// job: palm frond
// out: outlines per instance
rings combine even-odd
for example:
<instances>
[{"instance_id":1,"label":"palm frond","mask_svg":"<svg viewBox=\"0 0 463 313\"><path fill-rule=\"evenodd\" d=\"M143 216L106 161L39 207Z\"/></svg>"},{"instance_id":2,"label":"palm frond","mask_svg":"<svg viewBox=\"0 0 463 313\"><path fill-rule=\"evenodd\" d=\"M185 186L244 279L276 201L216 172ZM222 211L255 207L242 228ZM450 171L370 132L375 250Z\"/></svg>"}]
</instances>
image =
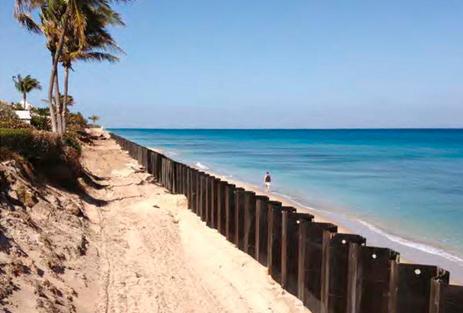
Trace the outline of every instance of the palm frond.
<instances>
[{"instance_id":1,"label":"palm frond","mask_svg":"<svg viewBox=\"0 0 463 313\"><path fill-rule=\"evenodd\" d=\"M42 29L40 27L33 19L29 13L28 13L21 12L16 15L16 18L21 25L25 27L28 31L30 31L34 33L42 33Z\"/></svg>"},{"instance_id":2,"label":"palm frond","mask_svg":"<svg viewBox=\"0 0 463 313\"><path fill-rule=\"evenodd\" d=\"M96 61L101 62L105 61L111 63L115 63L119 61L120 60L118 57L108 53L98 52L92 51L94 52L88 52L82 53L76 58L79 60L86 61L84 62L89 62Z\"/></svg>"}]
</instances>

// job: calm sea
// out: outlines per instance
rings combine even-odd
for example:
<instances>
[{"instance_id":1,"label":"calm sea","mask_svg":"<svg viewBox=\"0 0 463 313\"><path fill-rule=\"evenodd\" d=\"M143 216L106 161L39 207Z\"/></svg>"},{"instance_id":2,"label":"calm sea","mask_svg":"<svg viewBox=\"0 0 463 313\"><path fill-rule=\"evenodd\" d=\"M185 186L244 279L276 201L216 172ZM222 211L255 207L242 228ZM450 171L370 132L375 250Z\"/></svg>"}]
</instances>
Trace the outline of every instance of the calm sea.
<instances>
[{"instance_id":1,"label":"calm sea","mask_svg":"<svg viewBox=\"0 0 463 313\"><path fill-rule=\"evenodd\" d=\"M370 243L390 246L415 261L439 263L463 276L463 130L167 130L145 129L112 129L116 133L146 146L159 148L175 159L252 184L261 185L265 171L270 171L273 178L272 192L284 195L302 204L319 209L340 223L366 235Z\"/></svg>"}]
</instances>

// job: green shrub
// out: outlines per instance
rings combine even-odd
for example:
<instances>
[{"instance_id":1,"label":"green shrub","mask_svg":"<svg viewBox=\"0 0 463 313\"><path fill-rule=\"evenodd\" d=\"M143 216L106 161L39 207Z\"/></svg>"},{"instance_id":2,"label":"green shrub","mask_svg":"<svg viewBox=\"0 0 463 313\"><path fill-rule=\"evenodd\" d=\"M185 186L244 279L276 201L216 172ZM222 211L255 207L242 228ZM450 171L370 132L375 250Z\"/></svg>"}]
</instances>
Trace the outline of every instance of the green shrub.
<instances>
[{"instance_id":1,"label":"green shrub","mask_svg":"<svg viewBox=\"0 0 463 313\"><path fill-rule=\"evenodd\" d=\"M25 123L18 119L18 120L11 119L7 119L5 120L1 120L0 123L0 128L13 129L30 129L33 127L30 125Z\"/></svg>"},{"instance_id":2,"label":"green shrub","mask_svg":"<svg viewBox=\"0 0 463 313\"><path fill-rule=\"evenodd\" d=\"M38 107L32 107L31 110L32 115L38 115L42 116L47 117L50 115L49 112L49 108L47 107L42 108Z\"/></svg>"},{"instance_id":3,"label":"green shrub","mask_svg":"<svg viewBox=\"0 0 463 313\"><path fill-rule=\"evenodd\" d=\"M64 135L63 140L64 144L69 147L75 149L79 156L81 154L82 148L80 142L76 133L70 132L68 132Z\"/></svg>"},{"instance_id":4,"label":"green shrub","mask_svg":"<svg viewBox=\"0 0 463 313\"><path fill-rule=\"evenodd\" d=\"M47 182L66 189L81 192L85 191L82 187L79 178L92 182L91 178L87 175L80 162L80 154L81 148L78 138L72 133L66 134L62 139L58 136L50 132L27 129L0 129L0 160L12 159L19 158L32 166L34 172L39 174L39 177L45 179Z\"/></svg>"},{"instance_id":5,"label":"green shrub","mask_svg":"<svg viewBox=\"0 0 463 313\"><path fill-rule=\"evenodd\" d=\"M31 128L31 126L21 121L13 109L12 106L0 101L0 128L18 129L27 128Z\"/></svg>"},{"instance_id":6,"label":"green shrub","mask_svg":"<svg viewBox=\"0 0 463 313\"><path fill-rule=\"evenodd\" d=\"M80 112L76 113L73 113L69 112L66 117L66 121L68 130L73 131L81 131L88 127L87 121L82 115Z\"/></svg>"},{"instance_id":7,"label":"green shrub","mask_svg":"<svg viewBox=\"0 0 463 313\"><path fill-rule=\"evenodd\" d=\"M62 144L58 137L49 132L39 131L34 131L30 129L0 129L0 147L5 148L18 154L29 160L37 160L35 161L59 159L63 149Z\"/></svg>"},{"instance_id":8,"label":"green shrub","mask_svg":"<svg viewBox=\"0 0 463 313\"><path fill-rule=\"evenodd\" d=\"M11 105L8 104L2 101L0 101L0 119L1 121L10 120L19 120L18 116L16 114L11 106Z\"/></svg>"},{"instance_id":9,"label":"green shrub","mask_svg":"<svg viewBox=\"0 0 463 313\"><path fill-rule=\"evenodd\" d=\"M48 117L46 116L37 115L33 115L31 119L31 124L35 129L49 131L51 130L51 123Z\"/></svg>"},{"instance_id":10,"label":"green shrub","mask_svg":"<svg viewBox=\"0 0 463 313\"><path fill-rule=\"evenodd\" d=\"M18 103L12 103L11 106L13 110L24 110L24 106L22 104Z\"/></svg>"}]
</instances>

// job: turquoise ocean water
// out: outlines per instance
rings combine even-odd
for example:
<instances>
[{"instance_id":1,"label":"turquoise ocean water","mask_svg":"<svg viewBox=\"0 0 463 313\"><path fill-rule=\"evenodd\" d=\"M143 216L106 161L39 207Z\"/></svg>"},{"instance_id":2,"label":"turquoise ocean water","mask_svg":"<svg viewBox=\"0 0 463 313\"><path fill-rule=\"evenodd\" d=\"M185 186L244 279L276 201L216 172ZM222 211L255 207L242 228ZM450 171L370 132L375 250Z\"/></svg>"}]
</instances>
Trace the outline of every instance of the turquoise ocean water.
<instances>
[{"instance_id":1,"label":"turquoise ocean water","mask_svg":"<svg viewBox=\"0 0 463 313\"><path fill-rule=\"evenodd\" d=\"M145 146L159 148L174 159L249 183L261 185L265 171L270 171L273 178L273 192L284 195L301 204L318 209L336 221L366 236L370 244L392 247L408 259L421 263L438 263L449 269L461 281L463 277L463 130L167 130L145 129L111 129L116 133Z\"/></svg>"}]
</instances>

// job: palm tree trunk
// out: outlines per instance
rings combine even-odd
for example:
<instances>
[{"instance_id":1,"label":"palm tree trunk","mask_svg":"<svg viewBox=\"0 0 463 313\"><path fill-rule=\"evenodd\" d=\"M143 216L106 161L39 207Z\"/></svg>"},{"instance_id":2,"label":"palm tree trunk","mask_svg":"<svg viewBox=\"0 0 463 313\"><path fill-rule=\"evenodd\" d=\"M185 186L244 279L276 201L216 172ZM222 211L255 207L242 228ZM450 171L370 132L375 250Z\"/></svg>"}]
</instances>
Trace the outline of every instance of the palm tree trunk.
<instances>
[{"instance_id":1,"label":"palm tree trunk","mask_svg":"<svg viewBox=\"0 0 463 313\"><path fill-rule=\"evenodd\" d=\"M27 104L27 93L25 92L23 92L23 108L26 109L27 107L26 102Z\"/></svg>"},{"instance_id":2,"label":"palm tree trunk","mask_svg":"<svg viewBox=\"0 0 463 313\"><path fill-rule=\"evenodd\" d=\"M66 130L66 119L67 109L68 99L69 79L69 74L70 74L69 70L70 70L69 66L65 66L64 69L64 101L62 115L62 120L63 134Z\"/></svg>"},{"instance_id":3,"label":"palm tree trunk","mask_svg":"<svg viewBox=\"0 0 463 313\"><path fill-rule=\"evenodd\" d=\"M52 132L57 132L57 124L55 112L55 107L53 101L53 90L55 81L56 71L55 67L53 65L51 71L49 84L48 91L48 97L50 116L51 122ZM53 60L53 64L55 63Z\"/></svg>"},{"instance_id":4,"label":"palm tree trunk","mask_svg":"<svg viewBox=\"0 0 463 313\"><path fill-rule=\"evenodd\" d=\"M60 133L57 122L57 116L55 115L55 111L53 105L53 93L54 83L57 82L58 64L62 51L64 44L65 35L65 31L69 15L70 6L68 4L65 14L63 18L63 28L59 40L57 48L53 56L52 60L53 62L50 77L48 93L48 97L52 127L52 131L55 132ZM60 98L59 100L59 93L55 99L57 99L56 104L57 109L59 110Z\"/></svg>"},{"instance_id":5,"label":"palm tree trunk","mask_svg":"<svg viewBox=\"0 0 463 313\"><path fill-rule=\"evenodd\" d=\"M59 83L58 71L56 71L54 87L55 89L55 104L57 109L56 114L56 115L58 134L61 135L63 134L63 128L61 115L62 113L62 100L61 102Z\"/></svg>"}]
</instances>

